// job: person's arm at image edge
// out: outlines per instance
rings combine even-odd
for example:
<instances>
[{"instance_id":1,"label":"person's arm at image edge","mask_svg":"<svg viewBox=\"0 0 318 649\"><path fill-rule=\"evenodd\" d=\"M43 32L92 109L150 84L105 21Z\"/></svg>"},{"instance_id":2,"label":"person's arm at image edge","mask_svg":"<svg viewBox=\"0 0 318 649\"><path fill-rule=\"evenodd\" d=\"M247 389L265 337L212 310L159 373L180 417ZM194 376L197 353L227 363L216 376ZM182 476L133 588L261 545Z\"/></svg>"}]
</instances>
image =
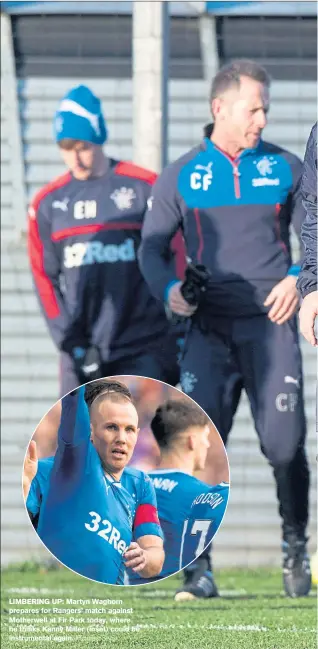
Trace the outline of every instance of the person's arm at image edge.
<instances>
[{"instance_id":1,"label":"person's arm at image edge","mask_svg":"<svg viewBox=\"0 0 318 649\"><path fill-rule=\"evenodd\" d=\"M296 284L301 262L303 257L303 247L300 236L301 229L305 216L305 212L302 203L300 188L300 184L303 167L301 160L293 155L288 154L288 160L292 177L292 184L290 192L286 202L281 209L280 218L286 221L286 227L289 229L292 224L300 245L300 258L297 262L293 262L288 271L286 277L275 285L266 299L264 304L271 307L268 313L269 319L277 325L281 325L288 321L297 311L299 304L299 296L296 288Z\"/></svg>"},{"instance_id":2,"label":"person's arm at image edge","mask_svg":"<svg viewBox=\"0 0 318 649\"><path fill-rule=\"evenodd\" d=\"M311 131L306 150L301 188L306 217L301 230L301 235L305 250L304 260L300 272L297 284L297 287L303 300L299 314L299 320L300 330L305 339L313 346L317 347L318 343L315 331L315 322L318 315L317 265L317 163L317 122Z\"/></svg>"},{"instance_id":3,"label":"person's arm at image edge","mask_svg":"<svg viewBox=\"0 0 318 649\"><path fill-rule=\"evenodd\" d=\"M305 248L304 258L297 283L297 287L300 292L302 298L317 289L317 122L313 128L310 134L306 149L302 179L301 184L301 193L306 216L301 229L301 236L302 242Z\"/></svg>"}]
</instances>

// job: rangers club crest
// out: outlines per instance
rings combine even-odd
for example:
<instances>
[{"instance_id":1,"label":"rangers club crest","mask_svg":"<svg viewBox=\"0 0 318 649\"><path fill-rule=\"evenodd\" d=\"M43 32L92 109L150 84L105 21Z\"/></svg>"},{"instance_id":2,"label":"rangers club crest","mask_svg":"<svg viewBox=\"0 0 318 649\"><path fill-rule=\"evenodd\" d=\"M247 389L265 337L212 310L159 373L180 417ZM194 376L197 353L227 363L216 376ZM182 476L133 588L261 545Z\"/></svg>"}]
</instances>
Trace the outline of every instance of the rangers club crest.
<instances>
[{"instance_id":1,"label":"rangers club crest","mask_svg":"<svg viewBox=\"0 0 318 649\"><path fill-rule=\"evenodd\" d=\"M193 391L198 380L194 373L187 371L186 371L181 374L181 380L180 380L182 391L187 394L191 393Z\"/></svg>"},{"instance_id":2,"label":"rangers club crest","mask_svg":"<svg viewBox=\"0 0 318 649\"><path fill-rule=\"evenodd\" d=\"M116 189L111 195L110 197L114 202L117 208L120 210L131 209L133 201L136 197L135 191L131 188L121 187L120 189Z\"/></svg>"},{"instance_id":3,"label":"rangers club crest","mask_svg":"<svg viewBox=\"0 0 318 649\"><path fill-rule=\"evenodd\" d=\"M261 176L272 175L273 172L272 167L277 164L277 162L274 158L273 156L267 157L268 156L263 156L259 161L255 161L254 164L255 164L257 169Z\"/></svg>"}]
</instances>

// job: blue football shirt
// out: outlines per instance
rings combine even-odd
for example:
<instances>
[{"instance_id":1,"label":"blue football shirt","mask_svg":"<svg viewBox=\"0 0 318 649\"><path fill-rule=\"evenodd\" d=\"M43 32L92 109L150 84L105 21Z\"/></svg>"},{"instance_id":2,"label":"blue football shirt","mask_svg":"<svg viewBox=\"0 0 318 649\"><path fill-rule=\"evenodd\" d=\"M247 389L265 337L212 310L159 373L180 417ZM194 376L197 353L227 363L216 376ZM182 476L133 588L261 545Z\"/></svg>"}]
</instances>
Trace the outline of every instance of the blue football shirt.
<instances>
[{"instance_id":1,"label":"blue football shirt","mask_svg":"<svg viewBox=\"0 0 318 649\"><path fill-rule=\"evenodd\" d=\"M141 536L152 534L162 537L157 511L155 491L148 476L139 470L129 467L125 468L120 481L116 481L104 473L100 458L90 439L90 424L88 408L84 398L84 386L75 393L63 397L61 421L58 433L58 447L55 457L39 461L38 472L32 483L27 502L27 508L33 518L38 516L37 531L42 541L57 559L68 567L82 575L101 582L113 584L123 584L124 574L123 555L133 539L138 540Z\"/></svg>"},{"instance_id":2,"label":"blue football shirt","mask_svg":"<svg viewBox=\"0 0 318 649\"><path fill-rule=\"evenodd\" d=\"M155 489L156 493L159 518L164 537L165 561L160 575L150 580L145 579L127 570L129 584L140 584L166 577L180 570L201 554L204 549L211 541L221 523L227 504L230 485L223 483L215 486L211 486L182 471L164 469L150 472L149 476Z\"/></svg>"},{"instance_id":3,"label":"blue football shirt","mask_svg":"<svg viewBox=\"0 0 318 649\"><path fill-rule=\"evenodd\" d=\"M205 547L211 542L217 531L222 521L227 505L229 493L229 485L226 483L221 483L213 487L203 484L203 486L192 502L189 514L183 525L180 552L180 564L183 566L187 565L201 555Z\"/></svg>"}]
</instances>

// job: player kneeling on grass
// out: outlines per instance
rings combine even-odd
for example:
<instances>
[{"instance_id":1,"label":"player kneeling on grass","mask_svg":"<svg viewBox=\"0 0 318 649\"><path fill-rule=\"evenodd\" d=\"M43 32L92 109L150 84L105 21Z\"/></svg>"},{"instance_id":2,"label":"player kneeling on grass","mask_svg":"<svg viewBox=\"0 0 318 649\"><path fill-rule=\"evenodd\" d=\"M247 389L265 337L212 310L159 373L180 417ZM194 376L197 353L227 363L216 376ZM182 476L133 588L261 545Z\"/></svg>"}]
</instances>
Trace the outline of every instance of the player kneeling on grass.
<instances>
[{"instance_id":1,"label":"player kneeling on grass","mask_svg":"<svg viewBox=\"0 0 318 649\"><path fill-rule=\"evenodd\" d=\"M63 398L61 421L58 432L58 447L55 457L37 461L36 442L31 441L24 464L23 487L27 509L41 539L54 556L69 568L88 578L111 584L123 584L124 568L128 568L145 578L153 577L161 571L164 559L162 535L157 512L155 493L149 477L141 471L127 466L133 454L138 435L138 415L127 387L119 382L110 380L94 382L87 387L83 386Z\"/></svg>"},{"instance_id":2,"label":"player kneeling on grass","mask_svg":"<svg viewBox=\"0 0 318 649\"><path fill-rule=\"evenodd\" d=\"M207 591L207 596L215 595L211 566L202 562L197 566L195 560L212 540L222 520L228 502L229 486L226 482L212 487L193 476L194 472L205 469L207 453L210 444L209 439L210 429L208 417L201 408L194 403L184 399L171 400L159 406L151 423L151 429L160 448L161 458L158 469L148 473L155 488L160 522L164 535L165 561L159 579L175 573L194 561L187 569L191 577L196 572L196 582ZM196 589L185 584L176 595L176 600L195 599ZM129 584L146 583L150 580L128 571Z\"/></svg>"}]
</instances>

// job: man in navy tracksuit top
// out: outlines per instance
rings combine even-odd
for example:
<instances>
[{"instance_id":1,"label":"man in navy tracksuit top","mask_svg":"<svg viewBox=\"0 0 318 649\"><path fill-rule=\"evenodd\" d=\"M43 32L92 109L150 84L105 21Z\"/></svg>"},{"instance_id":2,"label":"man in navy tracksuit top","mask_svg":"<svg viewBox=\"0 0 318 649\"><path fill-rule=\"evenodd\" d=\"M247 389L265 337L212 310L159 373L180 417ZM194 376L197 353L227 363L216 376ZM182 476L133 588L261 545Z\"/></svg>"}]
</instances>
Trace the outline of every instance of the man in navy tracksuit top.
<instances>
[{"instance_id":1,"label":"man in navy tracksuit top","mask_svg":"<svg viewBox=\"0 0 318 649\"><path fill-rule=\"evenodd\" d=\"M318 169L317 158L317 121L311 131L309 139L307 144L304 162L304 168L301 187L306 216L302 229L302 239L305 249L305 253L303 262L297 285L303 300L299 315L300 321L300 329L305 338L314 346L318 346L317 335L314 329L315 320L318 315L317 259L317 173Z\"/></svg>"},{"instance_id":2,"label":"man in navy tracksuit top","mask_svg":"<svg viewBox=\"0 0 318 649\"><path fill-rule=\"evenodd\" d=\"M203 142L164 170L154 187L151 208L146 214L139 257L142 271L154 295L167 303L174 312L191 319L181 366L181 388L202 406L211 418L226 443L243 386L247 393L262 451L273 467L283 528L284 565L283 569L285 590L291 596L307 594L311 585L309 562L306 551L309 475L304 446L306 427L304 412L302 370L295 314L298 304L296 277L299 269L291 262L289 230L291 224L299 236L304 214L299 188L302 165L296 156L261 139L269 103L269 78L265 70L252 61L232 61L220 70L212 83L211 104L214 125L208 127ZM180 226L183 230L188 258L195 264L204 264L212 274L197 308L186 301L180 291L181 284L165 260L171 239ZM210 596L216 591L212 583Z\"/></svg>"},{"instance_id":3,"label":"man in navy tracksuit top","mask_svg":"<svg viewBox=\"0 0 318 649\"><path fill-rule=\"evenodd\" d=\"M29 210L29 255L36 290L53 340L62 352L61 391L63 395L81 383L104 375L119 374L140 374L174 383L178 381L175 344L161 303L152 296L138 266L137 252L140 242L142 222L153 183L156 178L155 174L132 164L111 159L104 155L102 147L108 136L99 100L85 85L71 89L61 102L55 117L55 137L69 171L46 186L37 194Z\"/></svg>"}]
</instances>

